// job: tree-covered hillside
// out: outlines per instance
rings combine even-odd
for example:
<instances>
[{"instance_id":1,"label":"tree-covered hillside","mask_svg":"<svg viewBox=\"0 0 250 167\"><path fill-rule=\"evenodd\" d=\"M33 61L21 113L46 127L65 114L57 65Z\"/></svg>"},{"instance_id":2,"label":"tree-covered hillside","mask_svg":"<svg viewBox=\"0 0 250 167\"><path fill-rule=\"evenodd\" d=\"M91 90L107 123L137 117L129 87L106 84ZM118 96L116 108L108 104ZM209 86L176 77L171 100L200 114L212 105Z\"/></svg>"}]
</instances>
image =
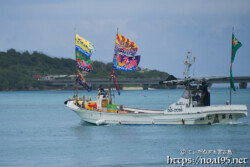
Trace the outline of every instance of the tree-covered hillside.
<instances>
[{"instance_id":1,"label":"tree-covered hillside","mask_svg":"<svg viewBox=\"0 0 250 167\"><path fill-rule=\"evenodd\" d=\"M70 75L75 74L75 67L76 61L72 59L58 58L53 58L46 55L42 53L37 52L29 53L28 51L21 53L13 49L11 49L6 52L0 52L0 90L26 90L43 89L44 86L43 83L34 78L34 75L38 76L57 75L62 74L66 75ZM135 72L126 72L116 71L117 78L149 78L162 77L167 78L168 74L164 72L160 72L156 70L143 70L139 67ZM93 66L94 72L87 75L86 78L110 78L112 67L112 63L105 63L97 61L93 61Z\"/></svg>"},{"instance_id":2,"label":"tree-covered hillside","mask_svg":"<svg viewBox=\"0 0 250 167\"><path fill-rule=\"evenodd\" d=\"M37 80L33 79L33 75L38 75L45 76L49 74L72 74L74 70L75 61L70 59L65 59L53 58L49 57L42 53L34 52L31 54L27 51L22 53L18 52L13 49L11 49L6 52L0 52L0 90L22 90L39 89L43 89L43 83Z\"/></svg>"}]
</instances>

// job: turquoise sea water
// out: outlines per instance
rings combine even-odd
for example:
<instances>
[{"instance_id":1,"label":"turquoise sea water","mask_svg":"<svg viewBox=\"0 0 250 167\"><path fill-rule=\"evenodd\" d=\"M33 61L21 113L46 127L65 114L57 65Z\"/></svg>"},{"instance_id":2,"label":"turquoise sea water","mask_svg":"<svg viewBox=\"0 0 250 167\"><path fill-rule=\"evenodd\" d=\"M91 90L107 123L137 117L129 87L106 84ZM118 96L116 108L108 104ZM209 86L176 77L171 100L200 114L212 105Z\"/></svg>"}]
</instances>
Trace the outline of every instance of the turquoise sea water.
<instances>
[{"instance_id":1,"label":"turquoise sea water","mask_svg":"<svg viewBox=\"0 0 250 167\"><path fill-rule=\"evenodd\" d=\"M199 156L210 158L224 157L245 158L250 158L250 120L249 116L243 119L236 125L170 126L146 125L124 125L96 126L85 123L74 113L64 106L64 101L68 98L73 95L73 91L24 91L22 92L0 92L0 167L10 166L27 167L51 167L55 166L66 167L92 167L96 166L107 167L154 167L181 166L181 164L169 164L167 161L167 156L174 158L195 158ZM123 104L127 106L138 107L153 109L164 109L170 104L178 99L182 95L182 90L151 90L145 91L139 90L137 91L122 91L120 96L116 96L114 101L118 104ZM229 89L211 89L211 104L225 104L225 101L229 99ZM232 97L233 104L246 104L250 110L250 89L238 90ZM85 93L89 96L95 97L96 91L89 93L83 91L79 94ZM201 165L187 164L184 166L217 166L211 164ZM231 151L233 154L219 154L220 150ZM204 152L201 154L202 149L204 151L215 150L217 154L211 154ZM247 164L235 164L230 166L250 166L250 162ZM186 153L185 155L180 154L180 150ZM228 166L224 164L219 166Z\"/></svg>"}]
</instances>

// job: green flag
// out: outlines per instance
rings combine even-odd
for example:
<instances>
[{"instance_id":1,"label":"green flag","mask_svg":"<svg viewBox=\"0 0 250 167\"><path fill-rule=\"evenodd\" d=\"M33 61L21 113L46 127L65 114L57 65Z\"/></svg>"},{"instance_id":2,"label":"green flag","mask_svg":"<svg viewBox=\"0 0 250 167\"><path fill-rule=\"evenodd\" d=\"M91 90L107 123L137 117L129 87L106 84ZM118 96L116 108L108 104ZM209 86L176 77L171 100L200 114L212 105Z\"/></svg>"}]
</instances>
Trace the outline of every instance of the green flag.
<instances>
[{"instance_id":1,"label":"green flag","mask_svg":"<svg viewBox=\"0 0 250 167\"><path fill-rule=\"evenodd\" d=\"M230 81L231 89L232 87L235 92L234 79L233 81L232 70L232 64L234 61L237 50L242 46L241 42L239 42L235 37L233 33L232 36L232 44L231 57L231 61L230 74L230 78L231 76Z\"/></svg>"},{"instance_id":2,"label":"green flag","mask_svg":"<svg viewBox=\"0 0 250 167\"><path fill-rule=\"evenodd\" d=\"M236 39L233 33L232 36L232 49L231 62L233 62L235 58L236 51L242 46L241 42Z\"/></svg>"}]
</instances>

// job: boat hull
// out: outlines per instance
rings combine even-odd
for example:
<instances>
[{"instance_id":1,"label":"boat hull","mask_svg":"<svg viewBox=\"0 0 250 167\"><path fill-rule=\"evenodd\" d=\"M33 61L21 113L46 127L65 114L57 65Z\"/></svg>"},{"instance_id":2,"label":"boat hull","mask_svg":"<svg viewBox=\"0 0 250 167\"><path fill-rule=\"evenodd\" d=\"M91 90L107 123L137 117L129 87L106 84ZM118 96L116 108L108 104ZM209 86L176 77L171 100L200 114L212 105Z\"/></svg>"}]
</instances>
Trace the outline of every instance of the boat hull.
<instances>
[{"instance_id":1,"label":"boat hull","mask_svg":"<svg viewBox=\"0 0 250 167\"><path fill-rule=\"evenodd\" d=\"M109 124L143 124L141 125L147 124L170 125L202 125L219 123L226 124L232 124L237 123L237 119L247 116L247 109L245 105L239 105L232 107L223 106L213 107L204 107L194 108L196 109L191 111L186 110L181 112L172 112L154 113L156 114L150 113L138 113L140 112L132 113L119 113L103 112L88 110L79 107L72 102L74 101L68 101L66 106L73 111L86 122L98 125Z\"/></svg>"}]
</instances>

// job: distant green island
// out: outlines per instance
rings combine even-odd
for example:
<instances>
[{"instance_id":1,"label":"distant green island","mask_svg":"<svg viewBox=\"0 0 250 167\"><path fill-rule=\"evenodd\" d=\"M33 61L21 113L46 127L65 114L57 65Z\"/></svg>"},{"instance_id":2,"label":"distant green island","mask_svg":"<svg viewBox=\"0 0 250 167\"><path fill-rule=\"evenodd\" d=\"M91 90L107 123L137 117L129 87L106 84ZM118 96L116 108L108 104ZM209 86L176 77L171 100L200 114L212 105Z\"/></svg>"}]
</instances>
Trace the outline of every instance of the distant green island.
<instances>
[{"instance_id":1,"label":"distant green island","mask_svg":"<svg viewBox=\"0 0 250 167\"><path fill-rule=\"evenodd\" d=\"M38 79L49 75L74 75L75 71L76 61L72 59L60 58L53 58L48 56L43 53L35 51L32 54L27 51L23 52L19 52L14 49L10 49L5 52L0 52L0 91L23 90L44 90L44 83ZM151 70L139 67L135 72L128 72L116 71L117 78L155 78L157 77L166 78L170 75L165 72L161 72L157 70ZM112 67L112 63L105 63L98 61L93 61L93 66L94 72L88 74L85 78L110 78Z\"/></svg>"}]
</instances>

